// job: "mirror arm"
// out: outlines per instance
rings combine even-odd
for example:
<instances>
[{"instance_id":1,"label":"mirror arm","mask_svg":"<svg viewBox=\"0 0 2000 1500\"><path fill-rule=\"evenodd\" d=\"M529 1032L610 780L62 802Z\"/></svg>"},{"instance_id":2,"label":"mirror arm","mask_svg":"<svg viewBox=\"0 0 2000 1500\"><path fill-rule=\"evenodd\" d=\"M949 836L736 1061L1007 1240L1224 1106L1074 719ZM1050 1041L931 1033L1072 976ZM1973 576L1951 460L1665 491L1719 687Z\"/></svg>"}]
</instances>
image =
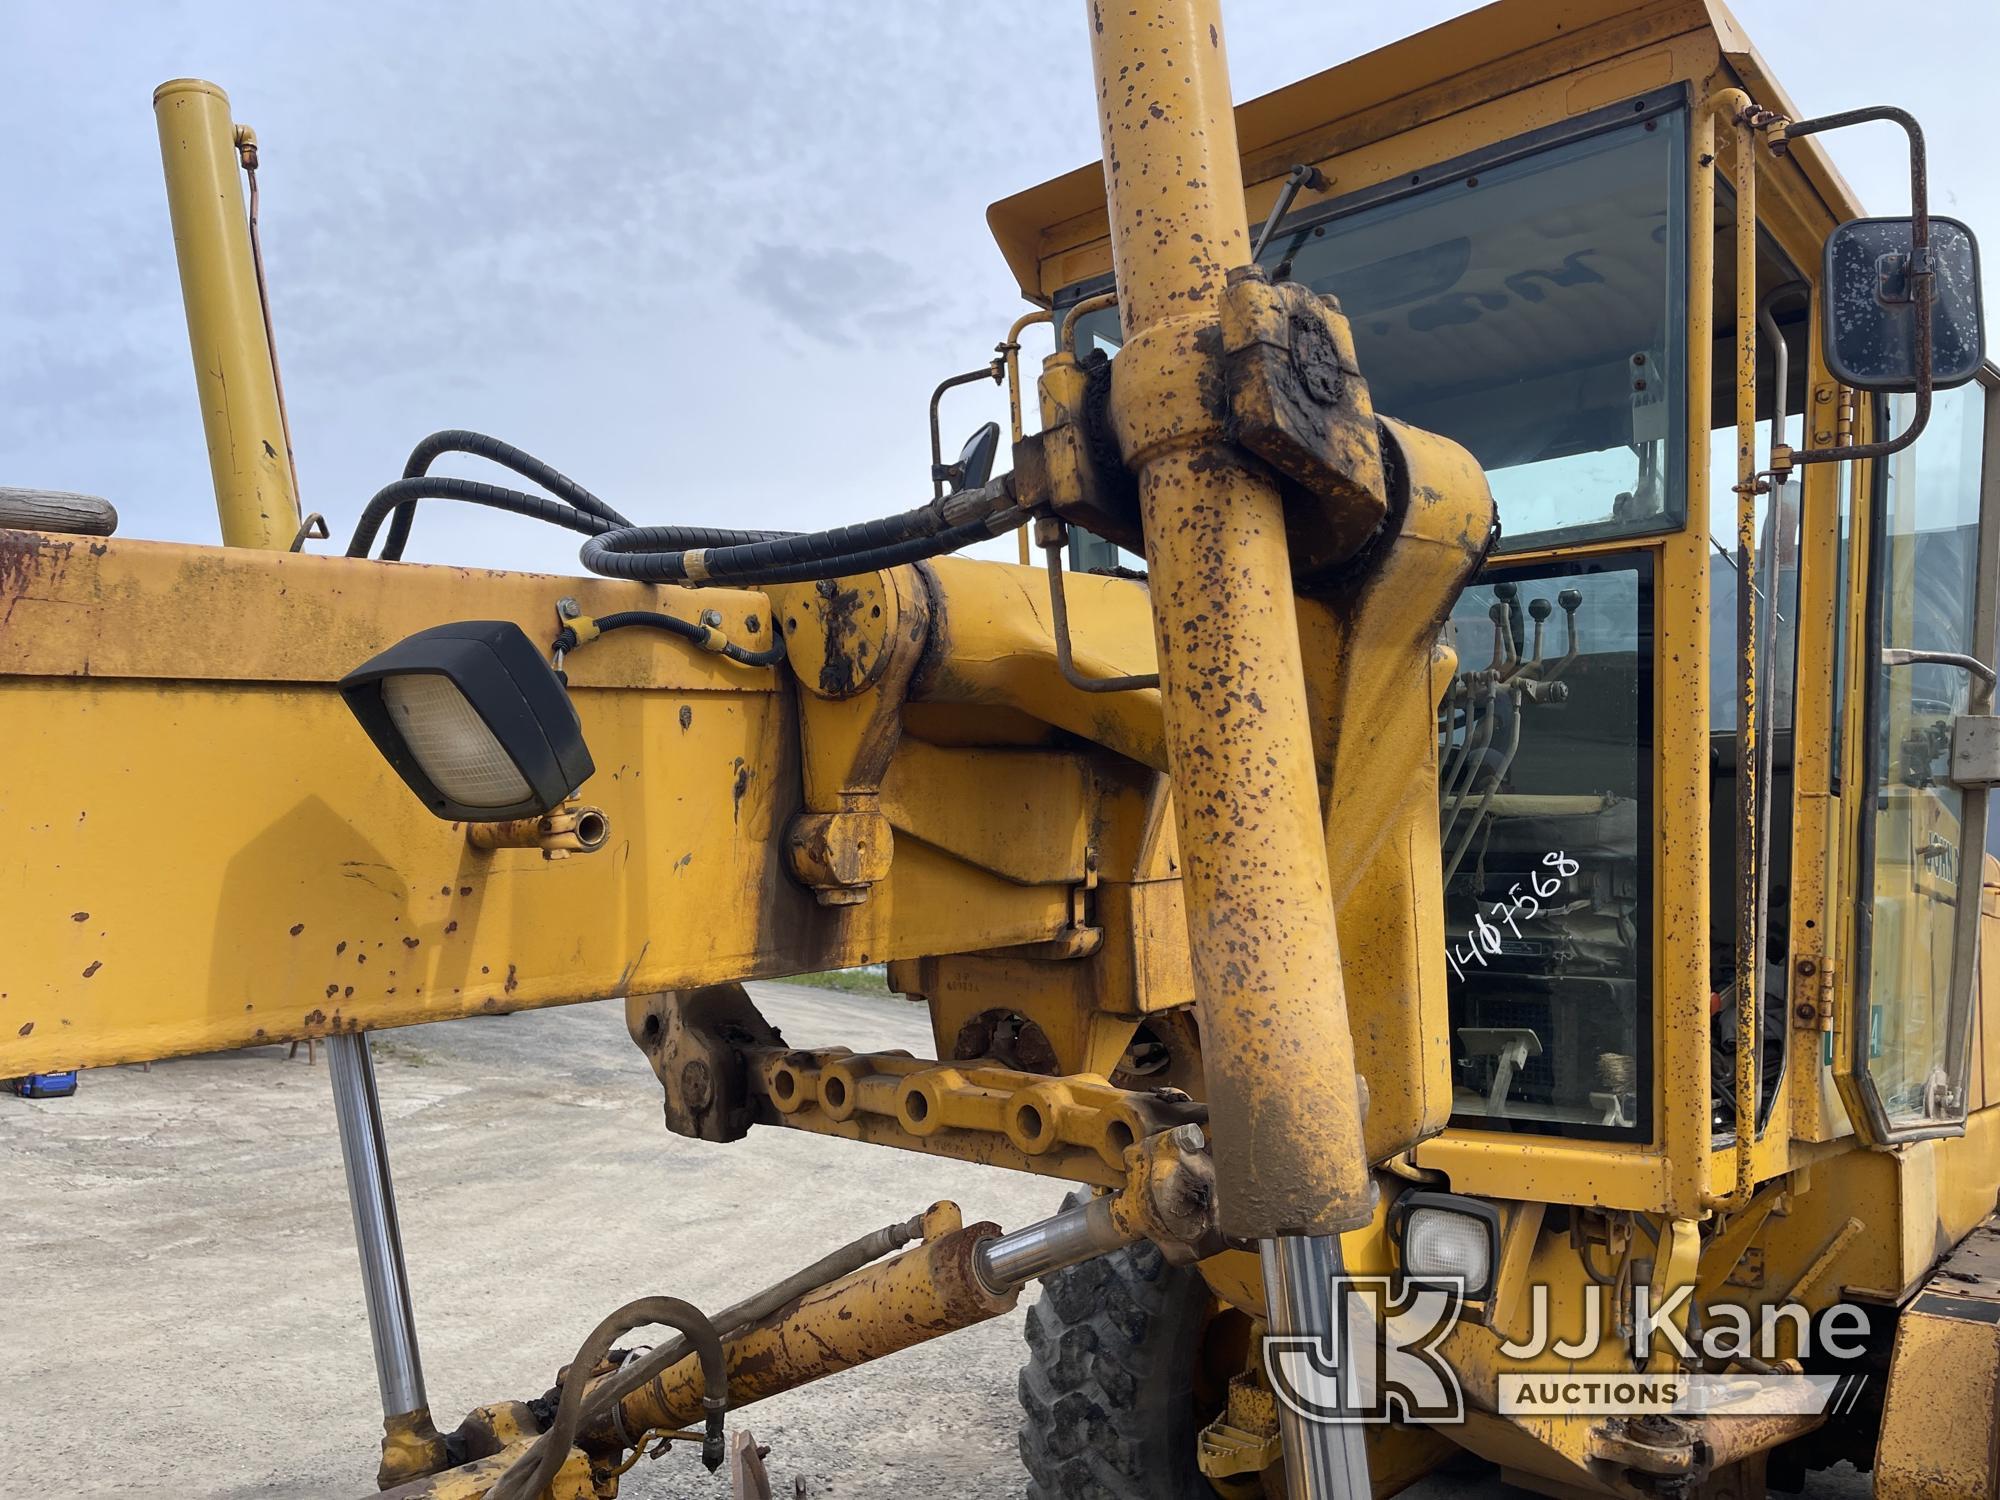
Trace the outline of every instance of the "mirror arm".
<instances>
[{"instance_id":1,"label":"mirror arm","mask_svg":"<svg viewBox=\"0 0 2000 1500\"><path fill-rule=\"evenodd\" d=\"M1909 426L1896 437L1877 442L1798 452L1792 456L1797 464L1882 458L1907 448L1923 433L1930 417L1933 389L1932 320L1934 269L1931 263L1927 178L1927 150L1921 126L1912 114L1892 106L1870 106L1788 124L1771 149L1781 156L1790 140L1863 123L1886 121L1899 125L1908 136L1911 185L1911 259L1908 273L1915 312L1914 351L1918 374L1915 409Z\"/></svg>"},{"instance_id":2,"label":"mirror arm","mask_svg":"<svg viewBox=\"0 0 2000 1500\"><path fill-rule=\"evenodd\" d=\"M943 463L941 448L940 417L940 403L945 393L953 388L988 379L1000 384L1006 377L1006 359L997 357L986 365L975 370L948 377L939 383L931 395L929 406L929 423L931 466L935 500L944 498L946 480L953 477L948 466Z\"/></svg>"}]
</instances>

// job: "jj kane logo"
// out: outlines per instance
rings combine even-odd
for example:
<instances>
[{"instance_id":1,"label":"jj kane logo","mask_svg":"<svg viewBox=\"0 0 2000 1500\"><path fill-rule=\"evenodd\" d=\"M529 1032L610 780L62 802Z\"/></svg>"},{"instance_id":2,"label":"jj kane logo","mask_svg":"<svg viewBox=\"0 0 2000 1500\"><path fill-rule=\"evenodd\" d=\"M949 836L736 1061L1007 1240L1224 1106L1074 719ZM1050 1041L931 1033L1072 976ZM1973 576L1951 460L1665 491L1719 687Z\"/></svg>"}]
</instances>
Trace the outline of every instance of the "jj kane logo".
<instances>
[{"instance_id":1,"label":"jj kane logo","mask_svg":"<svg viewBox=\"0 0 2000 1500\"><path fill-rule=\"evenodd\" d=\"M1838 1360L1862 1355L1869 1320L1860 1308L1839 1304L1815 1319L1799 1304L1781 1304L1752 1309L1726 1304L1707 1305L1697 1338L1684 1332L1693 1288L1679 1289L1655 1305L1648 1286L1634 1287L1628 1325L1611 1337L1603 1287L1586 1288L1581 1329L1575 1338L1556 1336L1547 1286L1531 1287L1528 1337L1499 1340L1499 1353L1519 1367L1500 1374L1488 1400L1501 1415L1784 1414L1845 1410L1858 1401L1866 1376L1806 1375L1785 1361L1810 1358L1815 1348ZM1341 1275L1331 1283L1332 1327L1321 1334L1268 1335L1264 1341L1265 1369L1275 1395L1288 1409L1313 1422L1346 1424L1415 1423L1445 1425L1464 1422L1467 1397L1447 1352L1466 1304L1464 1281Z\"/></svg>"}]
</instances>

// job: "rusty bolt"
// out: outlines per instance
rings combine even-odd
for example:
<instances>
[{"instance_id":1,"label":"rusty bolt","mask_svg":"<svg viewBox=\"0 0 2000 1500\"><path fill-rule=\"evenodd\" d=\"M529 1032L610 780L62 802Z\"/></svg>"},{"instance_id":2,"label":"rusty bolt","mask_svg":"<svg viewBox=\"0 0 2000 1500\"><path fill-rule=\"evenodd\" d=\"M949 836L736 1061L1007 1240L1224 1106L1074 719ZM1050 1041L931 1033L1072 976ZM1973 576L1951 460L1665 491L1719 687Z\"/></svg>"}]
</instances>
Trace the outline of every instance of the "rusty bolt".
<instances>
[{"instance_id":1,"label":"rusty bolt","mask_svg":"<svg viewBox=\"0 0 2000 1500\"><path fill-rule=\"evenodd\" d=\"M835 595L837 588L835 580L831 579L821 579L816 585L816 590L821 597L831 598Z\"/></svg>"},{"instance_id":2,"label":"rusty bolt","mask_svg":"<svg viewBox=\"0 0 2000 1500\"><path fill-rule=\"evenodd\" d=\"M1800 960L1797 967L1800 976L1810 977L1817 972L1816 962L1809 958Z\"/></svg>"},{"instance_id":3,"label":"rusty bolt","mask_svg":"<svg viewBox=\"0 0 2000 1500\"><path fill-rule=\"evenodd\" d=\"M567 619L575 619L581 615L581 609L577 599L565 595L557 601L557 611L560 618Z\"/></svg>"},{"instance_id":4,"label":"rusty bolt","mask_svg":"<svg viewBox=\"0 0 2000 1500\"><path fill-rule=\"evenodd\" d=\"M723 622L720 610L708 609L701 612L699 620L702 625L712 628L719 628Z\"/></svg>"},{"instance_id":5,"label":"rusty bolt","mask_svg":"<svg viewBox=\"0 0 2000 1500\"><path fill-rule=\"evenodd\" d=\"M1687 1435L1681 1424L1670 1418L1654 1414L1642 1414L1631 1419L1627 1427L1627 1436L1637 1442L1652 1446L1679 1446L1687 1442Z\"/></svg>"},{"instance_id":6,"label":"rusty bolt","mask_svg":"<svg viewBox=\"0 0 2000 1500\"><path fill-rule=\"evenodd\" d=\"M1795 1013L1798 1019L1803 1022L1810 1022L1816 1020L1818 1015L1817 1007L1808 1002L1802 1002L1795 1007Z\"/></svg>"},{"instance_id":7,"label":"rusty bolt","mask_svg":"<svg viewBox=\"0 0 2000 1500\"><path fill-rule=\"evenodd\" d=\"M688 1061L682 1070L680 1080L683 1105L690 1111L699 1112L707 1109L713 1103L713 1084L708 1065L704 1060L697 1058Z\"/></svg>"}]
</instances>

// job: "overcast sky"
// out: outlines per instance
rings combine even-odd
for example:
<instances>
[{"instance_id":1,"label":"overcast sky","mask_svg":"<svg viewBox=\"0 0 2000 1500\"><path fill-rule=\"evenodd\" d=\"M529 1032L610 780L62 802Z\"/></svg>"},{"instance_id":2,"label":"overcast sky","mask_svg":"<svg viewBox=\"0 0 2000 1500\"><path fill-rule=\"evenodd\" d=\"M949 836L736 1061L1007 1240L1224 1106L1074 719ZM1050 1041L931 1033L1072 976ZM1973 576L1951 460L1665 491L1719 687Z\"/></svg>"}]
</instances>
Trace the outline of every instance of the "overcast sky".
<instances>
[{"instance_id":1,"label":"overcast sky","mask_svg":"<svg viewBox=\"0 0 2000 1500\"><path fill-rule=\"evenodd\" d=\"M113 499L127 535L211 542L217 533L149 103L156 83L187 74L220 82L261 140L265 246L304 499L345 539L359 508L429 430L471 426L536 451L642 520L815 527L901 509L928 496L925 399L940 376L982 364L1022 303L983 222L986 204L1097 156L1082 0L880 0L840 7L799 0L484 0L480 3L109 4L99 0L0 0L0 212L0 483L76 489ZM1796 100L1810 113L1885 101L1914 108L1929 129L1934 205L2000 248L2000 198L1984 84L2000 71L1990 3L1926 3L1921 45L1892 45L1882 6L1857 0L1744 0L1737 12ZM1260 94L1467 8L1434 0L1387 6L1234 0L1225 7L1236 97ZM440 503L424 508L411 558L574 571L575 537L523 521ZM1875 213L1907 209L1899 137L1873 126L1832 143L1843 169ZM946 400L947 446L1005 405L985 386Z\"/></svg>"}]
</instances>

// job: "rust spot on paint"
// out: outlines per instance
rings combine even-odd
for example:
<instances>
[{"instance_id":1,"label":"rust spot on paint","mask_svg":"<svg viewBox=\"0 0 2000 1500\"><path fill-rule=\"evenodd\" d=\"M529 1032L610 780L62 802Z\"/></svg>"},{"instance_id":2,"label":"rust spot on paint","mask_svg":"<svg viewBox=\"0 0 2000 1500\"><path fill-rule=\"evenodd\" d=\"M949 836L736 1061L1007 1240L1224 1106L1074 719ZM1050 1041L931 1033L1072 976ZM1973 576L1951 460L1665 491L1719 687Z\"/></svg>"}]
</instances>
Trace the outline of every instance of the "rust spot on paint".
<instances>
[{"instance_id":1,"label":"rust spot on paint","mask_svg":"<svg viewBox=\"0 0 2000 1500\"><path fill-rule=\"evenodd\" d=\"M102 966L102 962L94 959L82 972L82 977L89 978L93 976Z\"/></svg>"},{"instance_id":2,"label":"rust spot on paint","mask_svg":"<svg viewBox=\"0 0 2000 1500\"><path fill-rule=\"evenodd\" d=\"M0 613L0 624L10 618L15 604L42 575L53 581L61 576L73 551L74 543L66 541L57 542L31 532L0 531L0 600L4 600L5 608Z\"/></svg>"},{"instance_id":3,"label":"rust spot on paint","mask_svg":"<svg viewBox=\"0 0 2000 1500\"><path fill-rule=\"evenodd\" d=\"M301 934L304 929L304 923L296 923L289 929L290 935L295 937Z\"/></svg>"},{"instance_id":4,"label":"rust spot on paint","mask_svg":"<svg viewBox=\"0 0 2000 1500\"><path fill-rule=\"evenodd\" d=\"M473 888L471 885L463 885L458 888L458 894L462 896L468 896L472 894Z\"/></svg>"},{"instance_id":5,"label":"rust spot on paint","mask_svg":"<svg viewBox=\"0 0 2000 1500\"><path fill-rule=\"evenodd\" d=\"M518 987L518 981L516 975L516 965L510 964L507 970L507 975L503 986L505 993L512 994Z\"/></svg>"},{"instance_id":6,"label":"rust spot on paint","mask_svg":"<svg viewBox=\"0 0 2000 1500\"><path fill-rule=\"evenodd\" d=\"M680 707L678 714L678 721L681 729L685 731L691 726L692 714L691 706L684 704Z\"/></svg>"},{"instance_id":7,"label":"rust spot on paint","mask_svg":"<svg viewBox=\"0 0 2000 1500\"><path fill-rule=\"evenodd\" d=\"M458 922L455 920L448 922L444 932L448 935L455 932L458 928Z\"/></svg>"},{"instance_id":8,"label":"rust spot on paint","mask_svg":"<svg viewBox=\"0 0 2000 1500\"><path fill-rule=\"evenodd\" d=\"M304 1017L303 1024L309 1027L315 1027L324 1025L326 1018L323 1010L316 1008Z\"/></svg>"},{"instance_id":9,"label":"rust spot on paint","mask_svg":"<svg viewBox=\"0 0 2000 1500\"><path fill-rule=\"evenodd\" d=\"M860 658L866 654L859 627L860 592L856 589L841 589L836 586L823 596L825 600L822 623L824 634L824 653L818 679L820 693L832 698L843 698L854 691L863 678L865 667Z\"/></svg>"},{"instance_id":10,"label":"rust spot on paint","mask_svg":"<svg viewBox=\"0 0 2000 1500\"><path fill-rule=\"evenodd\" d=\"M87 911L79 911L72 914L71 919L74 922L80 923L88 920L89 914Z\"/></svg>"},{"instance_id":11,"label":"rust spot on paint","mask_svg":"<svg viewBox=\"0 0 2000 1500\"><path fill-rule=\"evenodd\" d=\"M35 1022L29 1021L23 1024L19 1029L17 1034L22 1037L26 1037L33 1032Z\"/></svg>"},{"instance_id":12,"label":"rust spot on paint","mask_svg":"<svg viewBox=\"0 0 2000 1500\"><path fill-rule=\"evenodd\" d=\"M405 936L402 940L403 945L409 949L416 949L420 944L420 939L413 936Z\"/></svg>"}]
</instances>

